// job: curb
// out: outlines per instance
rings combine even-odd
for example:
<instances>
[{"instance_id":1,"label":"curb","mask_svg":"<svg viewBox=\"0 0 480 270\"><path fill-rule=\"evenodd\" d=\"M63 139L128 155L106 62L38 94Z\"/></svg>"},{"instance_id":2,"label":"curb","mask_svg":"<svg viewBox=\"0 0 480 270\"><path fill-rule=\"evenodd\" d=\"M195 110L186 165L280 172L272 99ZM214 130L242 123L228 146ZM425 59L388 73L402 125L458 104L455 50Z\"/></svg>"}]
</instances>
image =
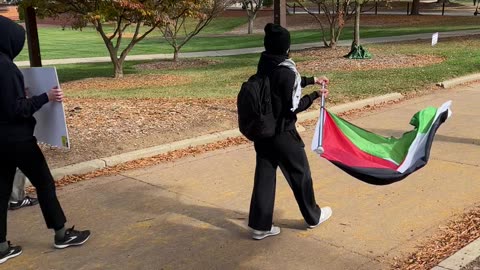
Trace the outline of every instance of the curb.
<instances>
[{"instance_id":1,"label":"curb","mask_svg":"<svg viewBox=\"0 0 480 270\"><path fill-rule=\"evenodd\" d=\"M65 176L79 174L84 174L108 167L143 158L146 158L158 155L172 151L219 141L231 137L237 137L242 135L238 129L233 130L230 130L204 135L197 137L174 142L143 149L137 150L108 157L83 162L54 169L51 172L55 180L57 180Z\"/></svg>"},{"instance_id":2,"label":"curb","mask_svg":"<svg viewBox=\"0 0 480 270\"><path fill-rule=\"evenodd\" d=\"M231 137L238 137L242 135L238 129L234 129L221 132L204 135L197 137L138 150L117 155L88 161L50 170L55 180L57 180L68 175L83 174L91 172L111 166L138 159L150 157L185 148L202 145L218 141ZM402 99L404 96L399 93L394 93L361 100L332 107L329 110L335 113L340 113L355 109L360 109L367 106L372 106L391 101ZM298 122L318 118L318 112L307 112L298 115Z\"/></svg>"},{"instance_id":3,"label":"curb","mask_svg":"<svg viewBox=\"0 0 480 270\"><path fill-rule=\"evenodd\" d=\"M446 89L462 84L466 83L480 80L480 73L476 73L478 74L473 74L464 76L438 83L437 85Z\"/></svg>"},{"instance_id":4,"label":"curb","mask_svg":"<svg viewBox=\"0 0 480 270\"><path fill-rule=\"evenodd\" d=\"M480 238L479 238L457 252L443 261L430 270L460 270L471 262L480 257Z\"/></svg>"}]
</instances>

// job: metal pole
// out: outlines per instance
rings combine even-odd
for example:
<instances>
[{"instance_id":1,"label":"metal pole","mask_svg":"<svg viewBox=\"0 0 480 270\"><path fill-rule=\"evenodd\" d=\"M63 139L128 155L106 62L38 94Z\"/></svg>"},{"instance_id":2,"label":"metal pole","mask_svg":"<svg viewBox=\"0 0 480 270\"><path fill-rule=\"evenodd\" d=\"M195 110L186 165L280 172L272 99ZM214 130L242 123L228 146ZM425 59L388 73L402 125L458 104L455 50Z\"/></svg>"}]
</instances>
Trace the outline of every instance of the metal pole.
<instances>
[{"instance_id":1,"label":"metal pole","mask_svg":"<svg viewBox=\"0 0 480 270\"><path fill-rule=\"evenodd\" d=\"M409 15L410 6L409 8L409 2L407 2L407 15Z\"/></svg>"},{"instance_id":2,"label":"metal pole","mask_svg":"<svg viewBox=\"0 0 480 270\"><path fill-rule=\"evenodd\" d=\"M378 11L378 1L375 1L375 15L377 15Z\"/></svg>"},{"instance_id":3,"label":"metal pole","mask_svg":"<svg viewBox=\"0 0 480 270\"><path fill-rule=\"evenodd\" d=\"M443 1L442 10L442 16L444 16L445 6L445 1Z\"/></svg>"},{"instance_id":4,"label":"metal pole","mask_svg":"<svg viewBox=\"0 0 480 270\"><path fill-rule=\"evenodd\" d=\"M323 146L323 133L325 114L325 96L322 92L321 100L320 117L319 131L318 142L318 146L316 150L314 151L318 154L323 154L324 151ZM325 84L323 82L322 84L322 90L326 89L325 88Z\"/></svg>"}]
</instances>

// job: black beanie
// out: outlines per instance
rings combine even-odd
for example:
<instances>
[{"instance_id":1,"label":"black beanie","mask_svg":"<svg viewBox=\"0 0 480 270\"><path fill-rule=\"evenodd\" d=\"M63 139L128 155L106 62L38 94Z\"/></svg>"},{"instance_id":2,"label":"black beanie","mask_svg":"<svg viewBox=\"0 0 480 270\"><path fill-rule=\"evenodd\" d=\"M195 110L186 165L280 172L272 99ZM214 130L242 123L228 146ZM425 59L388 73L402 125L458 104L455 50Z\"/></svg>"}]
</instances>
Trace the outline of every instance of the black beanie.
<instances>
[{"instance_id":1,"label":"black beanie","mask_svg":"<svg viewBox=\"0 0 480 270\"><path fill-rule=\"evenodd\" d=\"M265 33L264 42L264 46L267 52L271 54L278 55L284 55L288 54L288 51L290 47L290 34L288 30L276 24L268 23L264 29Z\"/></svg>"}]
</instances>

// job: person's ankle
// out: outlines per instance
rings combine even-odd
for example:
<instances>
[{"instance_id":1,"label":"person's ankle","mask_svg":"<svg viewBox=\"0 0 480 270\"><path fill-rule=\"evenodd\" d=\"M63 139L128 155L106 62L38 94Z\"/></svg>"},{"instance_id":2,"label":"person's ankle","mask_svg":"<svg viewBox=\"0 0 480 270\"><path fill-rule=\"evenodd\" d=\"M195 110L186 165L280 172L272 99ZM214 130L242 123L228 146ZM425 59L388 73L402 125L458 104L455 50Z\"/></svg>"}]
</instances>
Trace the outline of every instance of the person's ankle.
<instances>
[{"instance_id":1,"label":"person's ankle","mask_svg":"<svg viewBox=\"0 0 480 270\"><path fill-rule=\"evenodd\" d=\"M59 229L55 229L54 232L55 230L55 239L60 240L64 239L65 237L66 230L64 225L63 227Z\"/></svg>"},{"instance_id":2,"label":"person's ankle","mask_svg":"<svg viewBox=\"0 0 480 270\"><path fill-rule=\"evenodd\" d=\"M0 242L0 253L2 253L8 250L9 246L7 241L3 242Z\"/></svg>"}]
</instances>

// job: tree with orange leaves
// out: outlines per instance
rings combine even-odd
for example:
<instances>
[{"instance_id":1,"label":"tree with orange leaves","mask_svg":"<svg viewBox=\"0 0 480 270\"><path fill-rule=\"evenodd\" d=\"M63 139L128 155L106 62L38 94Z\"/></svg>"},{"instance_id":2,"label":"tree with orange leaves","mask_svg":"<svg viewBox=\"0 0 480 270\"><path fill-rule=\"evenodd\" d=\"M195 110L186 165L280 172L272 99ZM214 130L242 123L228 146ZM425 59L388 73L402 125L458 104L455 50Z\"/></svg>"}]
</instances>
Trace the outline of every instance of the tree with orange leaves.
<instances>
[{"instance_id":1,"label":"tree with orange leaves","mask_svg":"<svg viewBox=\"0 0 480 270\"><path fill-rule=\"evenodd\" d=\"M80 29L91 23L103 39L114 67L114 77L117 78L123 77L123 65L126 58L135 45L141 41L149 34L160 25L165 24L168 19L166 12L166 8L171 4L176 2L176 0L78 0L74 1L64 0L23 0L21 6L25 7L31 6L36 7L38 16L51 16L49 17L67 16L71 25L74 29ZM134 28L132 37L128 39L124 38L124 33L130 27ZM126 41L126 46L121 43ZM111 26L113 23L113 31Z\"/></svg>"}]
</instances>

